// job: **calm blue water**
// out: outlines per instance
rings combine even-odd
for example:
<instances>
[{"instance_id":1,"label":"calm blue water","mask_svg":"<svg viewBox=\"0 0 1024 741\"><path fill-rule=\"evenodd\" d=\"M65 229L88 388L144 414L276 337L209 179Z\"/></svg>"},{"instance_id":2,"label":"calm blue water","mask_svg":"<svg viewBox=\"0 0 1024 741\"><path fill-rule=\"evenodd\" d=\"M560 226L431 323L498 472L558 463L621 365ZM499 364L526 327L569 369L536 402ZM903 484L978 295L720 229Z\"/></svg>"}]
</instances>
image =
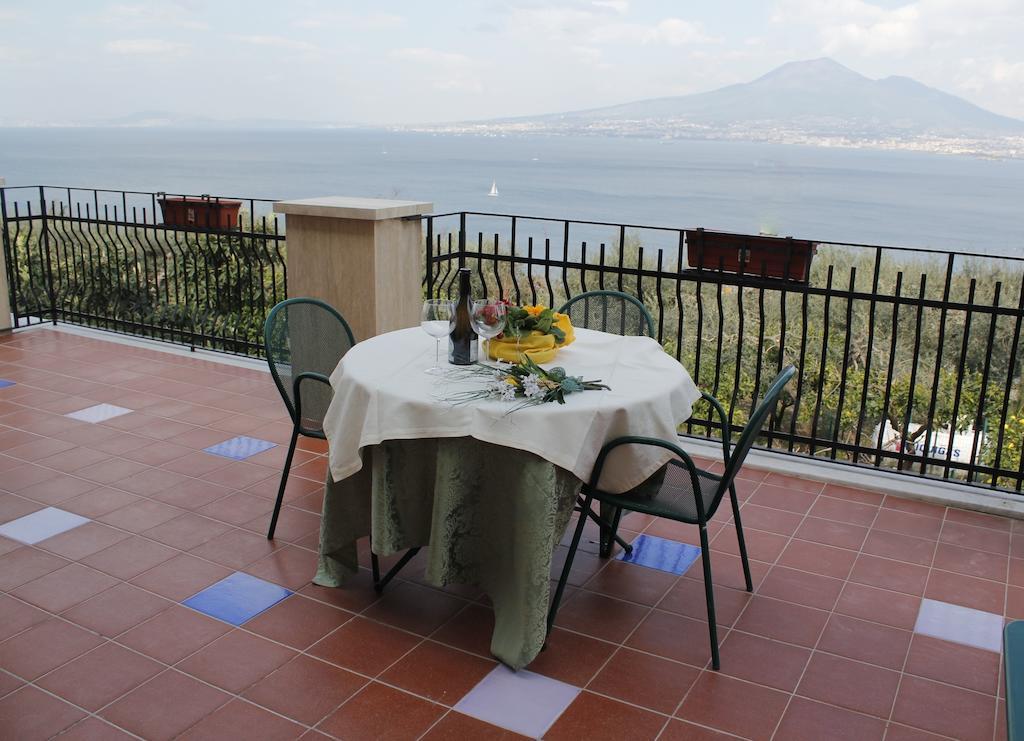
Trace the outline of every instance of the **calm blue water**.
<instances>
[{"instance_id":1,"label":"calm blue water","mask_svg":"<svg viewBox=\"0 0 1024 741\"><path fill-rule=\"evenodd\" d=\"M729 142L673 142L597 137L478 137L355 130L333 131L220 131L59 129L1 130L0 135L0 172L10 186L39 184L213 194L278 199L333 195L358 195L433 201L437 211L473 210L678 227L704 227L746 232L766 231L824 241L864 242L1024 255L1024 160L995 161L954 156ZM501 196L486 197L493 179Z\"/></svg>"}]
</instances>

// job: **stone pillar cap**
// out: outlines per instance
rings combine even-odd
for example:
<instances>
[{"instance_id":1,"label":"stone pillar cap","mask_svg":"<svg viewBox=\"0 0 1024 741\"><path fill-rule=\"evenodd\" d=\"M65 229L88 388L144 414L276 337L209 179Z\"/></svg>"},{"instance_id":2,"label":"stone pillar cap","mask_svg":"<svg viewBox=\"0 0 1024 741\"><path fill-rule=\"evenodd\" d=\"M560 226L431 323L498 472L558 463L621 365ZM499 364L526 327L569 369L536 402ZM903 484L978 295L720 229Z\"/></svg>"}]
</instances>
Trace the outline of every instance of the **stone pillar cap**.
<instances>
[{"instance_id":1,"label":"stone pillar cap","mask_svg":"<svg viewBox=\"0 0 1024 741\"><path fill-rule=\"evenodd\" d=\"M433 210L433 204L428 202L337 196L322 197L275 202L273 212L287 215L310 216L358 220L378 221L426 214Z\"/></svg>"}]
</instances>

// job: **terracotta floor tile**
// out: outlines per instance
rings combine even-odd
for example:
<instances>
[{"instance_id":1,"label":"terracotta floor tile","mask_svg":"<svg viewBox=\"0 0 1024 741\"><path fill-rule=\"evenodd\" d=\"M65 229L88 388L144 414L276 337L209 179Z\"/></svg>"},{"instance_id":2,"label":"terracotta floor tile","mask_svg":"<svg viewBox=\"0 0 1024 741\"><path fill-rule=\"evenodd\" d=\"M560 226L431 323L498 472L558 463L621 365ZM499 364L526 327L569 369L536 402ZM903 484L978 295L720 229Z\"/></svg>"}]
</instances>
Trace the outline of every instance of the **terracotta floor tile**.
<instances>
[{"instance_id":1,"label":"terracotta floor tile","mask_svg":"<svg viewBox=\"0 0 1024 741\"><path fill-rule=\"evenodd\" d=\"M1010 551L1010 533L953 522L946 521L943 526L939 540L943 543L995 553L1001 555L1008 555Z\"/></svg>"},{"instance_id":2,"label":"terracotta floor tile","mask_svg":"<svg viewBox=\"0 0 1024 741\"><path fill-rule=\"evenodd\" d=\"M741 520L743 527L788 536L794 533L803 519L803 515L780 509L774 509L769 506L759 506L760 502L751 501L743 505L741 513ZM691 524L690 529L696 534L696 529ZM726 527L732 528L731 517L730 522ZM698 545L699 540L693 542Z\"/></svg>"},{"instance_id":3,"label":"terracotta floor tile","mask_svg":"<svg viewBox=\"0 0 1024 741\"><path fill-rule=\"evenodd\" d=\"M839 614L831 615L817 646L818 650L873 664L879 666L899 671L903 666L911 640L911 632Z\"/></svg>"},{"instance_id":4,"label":"terracotta floor tile","mask_svg":"<svg viewBox=\"0 0 1024 741\"><path fill-rule=\"evenodd\" d=\"M910 674L985 693L995 695L999 684L1000 655L994 652L949 642L923 635L915 635L904 671Z\"/></svg>"},{"instance_id":5,"label":"terracotta floor tile","mask_svg":"<svg viewBox=\"0 0 1024 741\"><path fill-rule=\"evenodd\" d=\"M963 548L940 542L935 555L934 568L970 576L1003 582L1007 580L1009 560L1006 556L983 551Z\"/></svg>"},{"instance_id":6,"label":"terracotta floor tile","mask_svg":"<svg viewBox=\"0 0 1024 741\"><path fill-rule=\"evenodd\" d=\"M0 642L20 632L25 629L41 622L49 617L47 613L33 606L4 594L0 594Z\"/></svg>"},{"instance_id":7,"label":"terracotta floor tile","mask_svg":"<svg viewBox=\"0 0 1024 741\"><path fill-rule=\"evenodd\" d=\"M173 738L230 700L230 695L173 670L168 670L144 684L102 711L102 717L140 736L157 741Z\"/></svg>"},{"instance_id":8,"label":"terracotta floor tile","mask_svg":"<svg viewBox=\"0 0 1024 741\"><path fill-rule=\"evenodd\" d=\"M769 739L787 704L788 695L777 691L742 681L711 671L704 671L676 714L681 718L755 740Z\"/></svg>"},{"instance_id":9,"label":"terracotta floor tile","mask_svg":"<svg viewBox=\"0 0 1024 741\"><path fill-rule=\"evenodd\" d=\"M26 686L0 700L0 726L6 738L22 740L51 738L86 715L82 711L32 686Z\"/></svg>"},{"instance_id":10,"label":"terracotta floor tile","mask_svg":"<svg viewBox=\"0 0 1024 741\"><path fill-rule=\"evenodd\" d=\"M744 527L744 535L749 559L771 563L775 561L781 554L789 540L788 536L756 530L752 528ZM734 555L739 555L738 541L735 530L730 527L725 527L711 542L712 552L721 552ZM711 565L715 568L715 561L713 556Z\"/></svg>"},{"instance_id":11,"label":"terracotta floor tile","mask_svg":"<svg viewBox=\"0 0 1024 741\"><path fill-rule=\"evenodd\" d=\"M129 537L130 534L96 522L89 522L80 526L37 543L35 546L74 561L81 560L122 540Z\"/></svg>"},{"instance_id":12,"label":"terracotta floor tile","mask_svg":"<svg viewBox=\"0 0 1024 741\"><path fill-rule=\"evenodd\" d=\"M736 628L742 631L810 648L814 646L826 623L829 613L816 609L759 596L754 596L747 608L736 623Z\"/></svg>"},{"instance_id":13,"label":"terracotta floor tile","mask_svg":"<svg viewBox=\"0 0 1024 741\"><path fill-rule=\"evenodd\" d=\"M180 456L162 465L163 469L169 472L175 472L195 477L199 477L224 467L231 463L230 459L200 451L190 450L186 455Z\"/></svg>"},{"instance_id":14,"label":"terracotta floor tile","mask_svg":"<svg viewBox=\"0 0 1024 741\"><path fill-rule=\"evenodd\" d=\"M223 706L199 722L178 738L182 741L221 741L228 738L251 739L257 738L267 741L283 741L299 738L306 731L304 727L250 703L236 699Z\"/></svg>"},{"instance_id":15,"label":"terracotta floor tile","mask_svg":"<svg viewBox=\"0 0 1024 741\"><path fill-rule=\"evenodd\" d=\"M99 486L84 494L61 503L61 508L89 518L96 518L136 502L143 501L138 496L103 486Z\"/></svg>"},{"instance_id":16,"label":"terracotta floor tile","mask_svg":"<svg viewBox=\"0 0 1024 741\"><path fill-rule=\"evenodd\" d=\"M672 713L700 674L697 668L678 663L627 648L620 648L587 686L590 690L663 713Z\"/></svg>"},{"instance_id":17,"label":"terracotta floor tile","mask_svg":"<svg viewBox=\"0 0 1024 741\"><path fill-rule=\"evenodd\" d=\"M620 599L653 607L662 597L675 583L678 577L670 573L618 561L611 561L586 584L587 589Z\"/></svg>"},{"instance_id":18,"label":"terracotta floor tile","mask_svg":"<svg viewBox=\"0 0 1024 741\"><path fill-rule=\"evenodd\" d=\"M357 616L308 650L312 655L364 674L376 676L404 655L420 642L419 638L410 634Z\"/></svg>"},{"instance_id":19,"label":"terracotta floor tile","mask_svg":"<svg viewBox=\"0 0 1024 741\"><path fill-rule=\"evenodd\" d=\"M703 582L687 578L679 580L658 605L658 609L682 614L695 620L707 621L706 597ZM714 591L716 622L723 626L731 626L752 598L752 594L740 589L736 589L715 584ZM591 634L600 637L604 637L596 633ZM569 623L565 627L572 627Z\"/></svg>"},{"instance_id":20,"label":"terracotta floor tile","mask_svg":"<svg viewBox=\"0 0 1024 741\"><path fill-rule=\"evenodd\" d=\"M408 631L424 635L428 635L445 623L466 605L465 601L431 588L407 582L389 585L381 599L364 612L366 616Z\"/></svg>"},{"instance_id":21,"label":"terracotta floor tile","mask_svg":"<svg viewBox=\"0 0 1024 741\"><path fill-rule=\"evenodd\" d=\"M822 494L826 496L858 502L870 505L880 505L884 499L884 495L878 492L856 488L834 483L826 483Z\"/></svg>"},{"instance_id":22,"label":"terracotta floor tile","mask_svg":"<svg viewBox=\"0 0 1024 741\"><path fill-rule=\"evenodd\" d=\"M792 692L796 687L811 655L810 650L733 630L720 646L721 673L783 691Z\"/></svg>"},{"instance_id":23,"label":"terracotta floor tile","mask_svg":"<svg viewBox=\"0 0 1024 741\"><path fill-rule=\"evenodd\" d=\"M63 613L63 617L83 627L107 637L114 637L148 619L171 607L174 603L128 584L121 583L84 602L79 604Z\"/></svg>"},{"instance_id":24,"label":"terracotta floor tile","mask_svg":"<svg viewBox=\"0 0 1024 741\"><path fill-rule=\"evenodd\" d=\"M605 663L615 650L615 645L555 627L548 637L547 646L529 665L530 670L576 686L585 686Z\"/></svg>"},{"instance_id":25,"label":"terracotta floor tile","mask_svg":"<svg viewBox=\"0 0 1024 741\"><path fill-rule=\"evenodd\" d=\"M854 583L847 583L835 608L835 612L884 624L890 626L909 630L913 628L916 621L920 605L920 598Z\"/></svg>"},{"instance_id":26,"label":"terracotta floor tile","mask_svg":"<svg viewBox=\"0 0 1024 741\"><path fill-rule=\"evenodd\" d=\"M939 505L894 495L886 495L882 504L883 508L891 509L939 519L943 519L946 511L946 507Z\"/></svg>"},{"instance_id":27,"label":"terracotta floor tile","mask_svg":"<svg viewBox=\"0 0 1024 741\"><path fill-rule=\"evenodd\" d=\"M807 517L796 532L795 536L800 539L837 547L858 550L865 539L868 532L867 527L813 517Z\"/></svg>"},{"instance_id":28,"label":"terracotta floor tile","mask_svg":"<svg viewBox=\"0 0 1024 741\"><path fill-rule=\"evenodd\" d=\"M201 507L197 512L208 517L224 522L236 525L241 525L258 517L267 517L269 523L269 515L273 508L273 502L258 496L241 492L238 492Z\"/></svg>"},{"instance_id":29,"label":"terracotta floor tile","mask_svg":"<svg viewBox=\"0 0 1024 741\"><path fill-rule=\"evenodd\" d=\"M302 594L354 612L360 612L380 599L380 595L373 589L371 574L368 568L361 568L358 574L350 579L344 586L336 588L325 587L310 583L297 590Z\"/></svg>"},{"instance_id":30,"label":"terracotta floor tile","mask_svg":"<svg viewBox=\"0 0 1024 741\"><path fill-rule=\"evenodd\" d=\"M1007 518L984 513L954 508L948 508L946 514L946 521L959 523L988 528L1005 532L1010 532L1011 528L1011 520Z\"/></svg>"},{"instance_id":31,"label":"terracotta floor tile","mask_svg":"<svg viewBox=\"0 0 1024 741\"><path fill-rule=\"evenodd\" d=\"M175 668L232 693L240 693L296 656L295 651L240 630L232 630L179 663Z\"/></svg>"},{"instance_id":32,"label":"terracotta floor tile","mask_svg":"<svg viewBox=\"0 0 1024 741\"><path fill-rule=\"evenodd\" d=\"M732 741L738 737L729 734L723 733L687 722L672 718L659 737L659 741Z\"/></svg>"},{"instance_id":33,"label":"terracotta floor tile","mask_svg":"<svg viewBox=\"0 0 1024 741\"><path fill-rule=\"evenodd\" d=\"M817 494L823 491L825 486L824 482L801 478L782 473L774 472L766 472L762 479L763 484L777 486L792 490L808 492L813 494Z\"/></svg>"},{"instance_id":34,"label":"terracotta floor tile","mask_svg":"<svg viewBox=\"0 0 1024 741\"><path fill-rule=\"evenodd\" d=\"M469 604L430 636L432 640L487 658L492 656L490 648L494 625L494 615L491 609L481 605Z\"/></svg>"},{"instance_id":35,"label":"terracotta floor tile","mask_svg":"<svg viewBox=\"0 0 1024 741\"><path fill-rule=\"evenodd\" d=\"M114 457L76 470L76 475L99 484L112 484L149 469L145 465L121 458Z\"/></svg>"},{"instance_id":36,"label":"terracotta floor tile","mask_svg":"<svg viewBox=\"0 0 1024 741\"><path fill-rule=\"evenodd\" d=\"M38 681L38 685L89 711L96 711L161 672L164 668L161 664L113 643L107 643L65 665Z\"/></svg>"},{"instance_id":37,"label":"terracotta floor tile","mask_svg":"<svg viewBox=\"0 0 1024 741\"><path fill-rule=\"evenodd\" d=\"M323 481L315 481L290 475L286 487L284 501L289 502L323 489ZM274 476L245 487L244 491L250 494L270 499L276 498L280 480L280 470L276 470Z\"/></svg>"},{"instance_id":38,"label":"terracotta floor tile","mask_svg":"<svg viewBox=\"0 0 1024 741\"><path fill-rule=\"evenodd\" d=\"M106 574L76 563L72 563L57 570L24 584L10 593L15 596L50 612L59 613L117 584L118 580Z\"/></svg>"},{"instance_id":39,"label":"terracotta floor tile","mask_svg":"<svg viewBox=\"0 0 1024 741\"><path fill-rule=\"evenodd\" d=\"M738 556L717 552L712 555L712 581L716 587L725 587L745 592L746 587L741 560ZM749 560L752 582L756 590L771 568L770 564L755 560ZM703 560L699 557L683 576L687 578L703 582Z\"/></svg>"},{"instance_id":40,"label":"terracotta floor tile","mask_svg":"<svg viewBox=\"0 0 1024 741\"><path fill-rule=\"evenodd\" d=\"M819 497L809 511L810 515L814 517L833 520L842 523L865 526L871 525L879 511L879 507L855 502L825 497Z\"/></svg>"},{"instance_id":41,"label":"terracotta floor tile","mask_svg":"<svg viewBox=\"0 0 1024 741\"><path fill-rule=\"evenodd\" d=\"M830 611L838 599L844 583L842 580L783 567L775 566L757 589L759 595L771 597L793 603Z\"/></svg>"},{"instance_id":42,"label":"terracotta floor tile","mask_svg":"<svg viewBox=\"0 0 1024 741\"><path fill-rule=\"evenodd\" d=\"M275 531L275 540L294 542L312 533L319 534L320 520L320 512L313 513L299 510L286 505L281 510ZM264 534L269 526L269 515L260 515L244 524L249 529Z\"/></svg>"},{"instance_id":43,"label":"terracotta floor tile","mask_svg":"<svg viewBox=\"0 0 1024 741\"><path fill-rule=\"evenodd\" d=\"M300 595L292 595L247 622L246 629L299 650L304 650L351 619L354 614Z\"/></svg>"},{"instance_id":44,"label":"terracotta floor tile","mask_svg":"<svg viewBox=\"0 0 1024 741\"><path fill-rule=\"evenodd\" d=\"M626 645L646 652L683 662L699 667L706 665L710 660L710 640L706 621L695 620L671 613L654 610L641 624L627 641ZM727 630L720 627L718 634L720 642L727 634Z\"/></svg>"},{"instance_id":45,"label":"terracotta floor tile","mask_svg":"<svg viewBox=\"0 0 1024 741\"><path fill-rule=\"evenodd\" d=\"M131 583L175 601L181 601L233 573L229 569L185 554L181 554L163 562L133 579Z\"/></svg>"},{"instance_id":46,"label":"terracotta floor tile","mask_svg":"<svg viewBox=\"0 0 1024 741\"><path fill-rule=\"evenodd\" d=\"M294 591L299 589L309 583L315 574L317 566L317 553L287 545L285 545L278 550L267 556L246 566L245 571L250 574L278 584Z\"/></svg>"},{"instance_id":47,"label":"terracotta floor tile","mask_svg":"<svg viewBox=\"0 0 1024 741\"><path fill-rule=\"evenodd\" d=\"M132 536L82 560L83 564L121 579L129 579L162 563L177 554L176 550L159 544L138 536Z\"/></svg>"},{"instance_id":48,"label":"terracotta floor tile","mask_svg":"<svg viewBox=\"0 0 1024 741\"><path fill-rule=\"evenodd\" d=\"M609 740L628 738L643 739L654 738L665 723L664 717L639 708L634 707L586 691L581 693L552 726L544 737L553 741L560 739L580 739Z\"/></svg>"},{"instance_id":49,"label":"terracotta floor tile","mask_svg":"<svg viewBox=\"0 0 1024 741\"><path fill-rule=\"evenodd\" d=\"M856 553L850 550L802 540L794 539L786 547L778 561L778 565L835 578L846 579L856 559Z\"/></svg>"},{"instance_id":50,"label":"terracotta floor tile","mask_svg":"<svg viewBox=\"0 0 1024 741\"><path fill-rule=\"evenodd\" d=\"M747 502L751 504L787 511L801 515L806 514L817 498L818 491L810 492L784 486L777 486L765 481L752 495ZM820 486L815 487L820 490Z\"/></svg>"},{"instance_id":51,"label":"terracotta floor tile","mask_svg":"<svg viewBox=\"0 0 1024 741\"><path fill-rule=\"evenodd\" d=\"M1007 587L1006 612L1006 616L1013 619L1024 619L1024 588L1016 587Z\"/></svg>"},{"instance_id":52,"label":"terracotta floor tile","mask_svg":"<svg viewBox=\"0 0 1024 741\"><path fill-rule=\"evenodd\" d=\"M923 595L928 576L928 568L863 554L858 557L848 581L917 596Z\"/></svg>"},{"instance_id":53,"label":"terracotta floor tile","mask_svg":"<svg viewBox=\"0 0 1024 741\"><path fill-rule=\"evenodd\" d=\"M142 532L143 537L155 540L177 549L188 550L198 547L211 539L224 533L231 529L227 524L189 512Z\"/></svg>"},{"instance_id":54,"label":"terracotta floor tile","mask_svg":"<svg viewBox=\"0 0 1024 741\"><path fill-rule=\"evenodd\" d=\"M526 737L451 710L423 737L423 741L463 741L468 738L477 741L517 741Z\"/></svg>"},{"instance_id":55,"label":"terracotta floor tile","mask_svg":"<svg viewBox=\"0 0 1024 741\"><path fill-rule=\"evenodd\" d=\"M175 605L119 636L118 642L165 663L173 664L210 643L230 630L231 626L185 607Z\"/></svg>"},{"instance_id":56,"label":"terracotta floor tile","mask_svg":"<svg viewBox=\"0 0 1024 741\"><path fill-rule=\"evenodd\" d=\"M171 443L159 442L155 443L151 442L144 446L122 454L126 458L150 466L160 466L180 458L192 452L189 448Z\"/></svg>"},{"instance_id":57,"label":"terracotta floor tile","mask_svg":"<svg viewBox=\"0 0 1024 741\"><path fill-rule=\"evenodd\" d=\"M379 683L373 682L365 687L320 723L319 728L339 738L413 740L417 739L431 727L445 712L445 707L424 700Z\"/></svg>"},{"instance_id":58,"label":"terracotta floor tile","mask_svg":"<svg viewBox=\"0 0 1024 741\"><path fill-rule=\"evenodd\" d=\"M44 508L43 503L30 500L22 496L0 492L0 523L5 523L40 510Z\"/></svg>"},{"instance_id":59,"label":"terracotta floor tile","mask_svg":"<svg viewBox=\"0 0 1024 741\"><path fill-rule=\"evenodd\" d=\"M241 569L258 560L273 553L280 548L280 544L270 541L265 537L242 529L230 529L191 549L191 554L236 570ZM313 578L310 573L307 578Z\"/></svg>"},{"instance_id":60,"label":"terracotta floor tile","mask_svg":"<svg viewBox=\"0 0 1024 741\"><path fill-rule=\"evenodd\" d=\"M179 508L153 500L143 499L99 517L98 520L118 528L135 533L140 533L181 515L185 512Z\"/></svg>"},{"instance_id":61,"label":"terracotta floor tile","mask_svg":"<svg viewBox=\"0 0 1024 741\"><path fill-rule=\"evenodd\" d=\"M313 726L366 684L366 680L360 676L306 656L300 655L261 680L245 692L245 697L267 708L305 724Z\"/></svg>"},{"instance_id":62,"label":"terracotta floor tile","mask_svg":"<svg viewBox=\"0 0 1024 741\"><path fill-rule=\"evenodd\" d=\"M241 462L230 462L227 466L218 468L201 476L204 480L234 489L244 489L268 478L277 478L280 474L262 466ZM292 474L296 473L293 468Z\"/></svg>"},{"instance_id":63,"label":"terracotta floor tile","mask_svg":"<svg viewBox=\"0 0 1024 741\"><path fill-rule=\"evenodd\" d=\"M867 554L927 567L931 565L936 551L936 541L872 528L862 548L863 552Z\"/></svg>"},{"instance_id":64,"label":"terracotta floor tile","mask_svg":"<svg viewBox=\"0 0 1024 741\"><path fill-rule=\"evenodd\" d=\"M564 601L557 615L557 624L565 628L616 643L622 642L648 613L648 609L638 605L584 590L578 590L571 598ZM696 584L695 588L702 592L703 587Z\"/></svg>"},{"instance_id":65,"label":"terracotta floor tile","mask_svg":"<svg viewBox=\"0 0 1024 741\"><path fill-rule=\"evenodd\" d=\"M56 505L96 489L97 485L91 482L71 476L62 475L30 486L21 491L22 496L47 505Z\"/></svg>"},{"instance_id":66,"label":"terracotta floor tile","mask_svg":"<svg viewBox=\"0 0 1024 741\"><path fill-rule=\"evenodd\" d=\"M924 516L894 509L883 507L873 525L874 529L931 540L937 539L942 526L942 520L934 517Z\"/></svg>"},{"instance_id":67,"label":"terracotta floor tile","mask_svg":"<svg viewBox=\"0 0 1024 741\"><path fill-rule=\"evenodd\" d=\"M878 667L827 654L816 652L809 663L797 690L799 695L884 719L888 719L900 680L899 673Z\"/></svg>"},{"instance_id":68,"label":"terracotta floor tile","mask_svg":"<svg viewBox=\"0 0 1024 741\"><path fill-rule=\"evenodd\" d=\"M68 565L68 560L38 550L27 546L23 546L0 556L0 591L8 592L16 586L31 581Z\"/></svg>"},{"instance_id":69,"label":"terracotta floor tile","mask_svg":"<svg viewBox=\"0 0 1024 741\"><path fill-rule=\"evenodd\" d=\"M855 713L795 696L786 711L774 737L775 741L819 741L826 738L830 741L881 741L885 735L886 724L882 720Z\"/></svg>"},{"instance_id":70,"label":"terracotta floor tile","mask_svg":"<svg viewBox=\"0 0 1024 741\"><path fill-rule=\"evenodd\" d=\"M90 716L76 723L67 730L61 733L59 737L60 741L131 741L134 737L94 716Z\"/></svg>"},{"instance_id":71,"label":"terracotta floor tile","mask_svg":"<svg viewBox=\"0 0 1024 741\"><path fill-rule=\"evenodd\" d=\"M905 675L900 686L892 716L893 721L965 741L986 740L992 738L995 706L995 698L989 696L911 676Z\"/></svg>"},{"instance_id":72,"label":"terracotta floor tile","mask_svg":"<svg viewBox=\"0 0 1024 741\"><path fill-rule=\"evenodd\" d=\"M494 668L496 662L467 654L427 640L415 648L381 675L381 680L445 705L454 705L490 671Z\"/></svg>"},{"instance_id":73,"label":"terracotta floor tile","mask_svg":"<svg viewBox=\"0 0 1024 741\"><path fill-rule=\"evenodd\" d=\"M1005 584L933 569L929 577L924 596L930 599L952 603L979 610L1001 614L1005 604L1006 589Z\"/></svg>"},{"instance_id":74,"label":"terracotta floor tile","mask_svg":"<svg viewBox=\"0 0 1024 741\"><path fill-rule=\"evenodd\" d=\"M46 467L67 473L76 472L90 466L96 465L114 459L110 454L100 451L85 447L75 447L56 455L37 461Z\"/></svg>"},{"instance_id":75,"label":"terracotta floor tile","mask_svg":"<svg viewBox=\"0 0 1024 741\"><path fill-rule=\"evenodd\" d=\"M72 624L53 617L0 643L0 667L27 680L33 680L89 650L103 643L103 639Z\"/></svg>"}]
</instances>

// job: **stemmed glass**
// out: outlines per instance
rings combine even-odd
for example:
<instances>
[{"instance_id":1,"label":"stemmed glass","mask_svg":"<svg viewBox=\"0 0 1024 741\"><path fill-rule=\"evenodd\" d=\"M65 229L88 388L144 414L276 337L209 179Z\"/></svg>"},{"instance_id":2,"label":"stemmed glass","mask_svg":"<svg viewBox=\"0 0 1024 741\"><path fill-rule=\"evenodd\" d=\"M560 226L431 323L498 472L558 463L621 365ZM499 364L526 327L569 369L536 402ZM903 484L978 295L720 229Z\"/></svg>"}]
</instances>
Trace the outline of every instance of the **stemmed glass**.
<instances>
[{"instance_id":1,"label":"stemmed glass","mask_svg":"<svg viewBox=\"0 0 1024 741\"><path fill-rule=\"evenodd\" d=\"M438 375L445 372L440 363L440 348L441 338L451 334L451 324L454 318L453 303L446 299L427 299L423 304L421 315L421 328L429 335L435 338L436 342L435 357L435 366L424 370L427 374Z\"/></svg>"},{"instance_id":2,"label":"stemmed glass","mask_svg":"<svg viewBox=\"0 0 1024 741\"><path fill-rule=\"evenodd\" d=\"M506 322L506 304L497 299L489 298L482 298L472 300L471 313L471 319L474 330L484 341L484 347L485 357L489 357L489 341L500 334L504 330Z\"/></svg>"}]
</instances>

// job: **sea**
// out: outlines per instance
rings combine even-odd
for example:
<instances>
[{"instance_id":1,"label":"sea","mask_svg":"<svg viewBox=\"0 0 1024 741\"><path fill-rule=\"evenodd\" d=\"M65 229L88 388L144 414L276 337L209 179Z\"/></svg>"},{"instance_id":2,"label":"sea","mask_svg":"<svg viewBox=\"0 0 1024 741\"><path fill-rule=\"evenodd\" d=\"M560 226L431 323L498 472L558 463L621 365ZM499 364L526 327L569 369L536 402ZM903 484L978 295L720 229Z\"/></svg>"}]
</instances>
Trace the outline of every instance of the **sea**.
<instances>
[{"instance_id":1,"label":"sea","mask_svg":"<svg viewBox=\"0 0 1024 741\"><path fill-rule=\"evenodd\" d=\"M765 232L823 242L861 243L1024 256L1024 161L917 152L720 141L658 140L621 137L516 135L492 136L357 129L311 130L233 130L37 128L0 130L0 173L9 187L37 185L200 194L277 200L336 195L431 201L435 212L471 211L679 228L701 227L748 233Z\"/></svg>"}]
</instances>

